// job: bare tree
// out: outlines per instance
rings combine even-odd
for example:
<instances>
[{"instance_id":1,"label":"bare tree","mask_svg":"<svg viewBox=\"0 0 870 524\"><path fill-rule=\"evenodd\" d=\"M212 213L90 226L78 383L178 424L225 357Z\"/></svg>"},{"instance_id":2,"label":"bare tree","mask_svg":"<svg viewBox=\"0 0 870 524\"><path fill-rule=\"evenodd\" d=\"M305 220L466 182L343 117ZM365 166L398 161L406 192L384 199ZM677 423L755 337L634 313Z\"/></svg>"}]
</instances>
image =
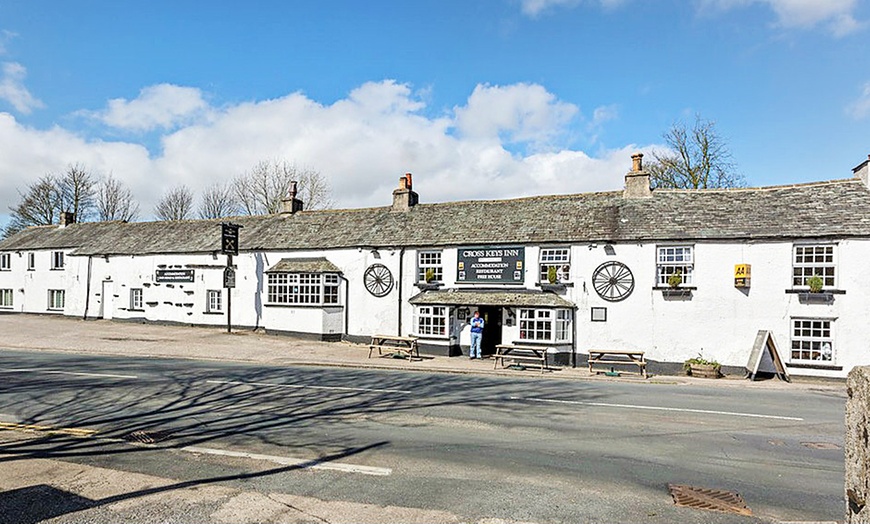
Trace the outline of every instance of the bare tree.
<instances>
[{"instance_id":1,"label":"bare tree","mask_svg":"<svg viewBox=\"0 0 870 524\"><path fill-rule=\"evenodd\" d=\"M163 196L155 208L155 215L160 220L183 220L191 217L193 209L193 195L191 191L187 186L182 185L174 188Z\"/></svg>"},{"instance_id":2,"label":"bare tree","mask_svg":"<svg viewBox=\"0 0 870 524\"><path fill-rule=\"evenodd\" d=\"M234 189L230 184L225 184L215 183L205 189L201 196L198 214L200 218L206 219L227 217L237 215L239 211L239 207Z\"/></svg>"},{"instance_id":3,"label":"bare tree","mask_svg":"<svg viewBox=\"0 0 870 524\"><path fill-rule=\"evenodd\" d=\"M113 178L111 174L98 184L96 191L95 202L96 213L98 221L122 220L127 222L134 221L138 218L139 209L139 205L134 199L131 191L120 181Z\"/></svg>"},{"instance_id":4,"label":"bare tree","mask_svg":"<svg viewBox=\"0 0 870 524\"><path fill-rule=\"evenodd\" d=\"M267 160L259 162L248 172L236 178L232 184L242 211L249 215L274 214L281 210L281 201L287 194L291 181L298 181L297 198L303 200L306 209L325 209L334 206L331 188L327 179L318 171L306 168L301 169L285 160Z\"/></svg>"},{"instance_id":5,"label":"bare tree","mask_svg":"<svg viewBox=\"0 0 870 524\"><path fill-rule=\"evenodd\" d=\"M54 224L58 220L61 209L61 199L57 181L54 175L46 174L36 182L28 186L27 191L23 193L19 191L20 200L17 205L9 208L11 212L11 221L4 230L4 237L8 237L27 227L33 226Z\"/></svg>"},{"instance_id":6,"label":"bare tree","mask_svg":"<svg viewBox=\"0 0 870 524\"><path fill-rule=\"evenodd\" d=\"M79 163L70 164L62 175L57 176L61 210L74 213L76 220L81 222L88 221L94 213L95 206L96 178Z\"/></svg>"},{"instance_id":7,"label":"bare tree","mask_svg":"<svg viewBox=\"0 0 870 524\"><path fill-rule=\"evenodd\" d=\"M654 160L647 165L653 187L662 188L697 189L740 187L746 186L745 178L737 172L725 140L717 133L714 122L702 118L696 114L694 126L690 129L682 122L675 123L663 136L669 148L667 151L653 153Z\"/></svg>"}]
</instances>

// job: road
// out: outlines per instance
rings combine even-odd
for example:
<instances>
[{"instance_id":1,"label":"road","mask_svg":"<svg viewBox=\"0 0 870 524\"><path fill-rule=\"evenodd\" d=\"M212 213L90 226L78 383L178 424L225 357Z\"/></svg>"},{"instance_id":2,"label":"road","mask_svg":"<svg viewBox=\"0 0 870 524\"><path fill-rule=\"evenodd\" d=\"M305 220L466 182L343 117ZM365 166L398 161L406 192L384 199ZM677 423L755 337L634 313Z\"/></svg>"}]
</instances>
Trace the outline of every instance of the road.
<instances>
[{"instance_id":1,"label":"road","mask_svg":"<svg viewBox=\"0 0 870 524\"><path fill-rule=\"evenodd\" d=\"M304 367L284 367L189 360L127 358L0 350L0 423L40 426L34 432L0 431L0 460L6 468L40 458L174 480L162 489L136 491L54 510L55 522L78 522L75 510L84 508L98 522L101 507L165 492L217 485L263 494L278 494L389 507L414 508L471 522L519 521L526 522L752 522L751 518L674 506L666 486L670 483L737 491L761 521L841 520L843 513L843 425L845 393L831 388L805 389L677 385L663 381L603 382ZM212 513L184 517L168 506L153 521L181 522L201 520Z\"/></svg>"}]
</instances>

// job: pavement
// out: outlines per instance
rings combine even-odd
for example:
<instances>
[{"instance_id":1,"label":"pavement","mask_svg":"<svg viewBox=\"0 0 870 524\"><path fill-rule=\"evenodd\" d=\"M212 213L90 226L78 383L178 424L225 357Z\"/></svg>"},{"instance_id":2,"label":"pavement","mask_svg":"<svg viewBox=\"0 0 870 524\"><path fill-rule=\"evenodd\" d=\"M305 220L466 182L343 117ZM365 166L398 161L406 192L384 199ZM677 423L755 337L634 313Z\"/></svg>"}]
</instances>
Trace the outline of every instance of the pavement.
<instances>
[{"instance_id":1,"label":"pavement","mask_svg":"<svg viewBox=\"0 0 870 524\"><path fill-rule=\"evenodd\" d=\"M645 379L637 374L625 373L615 377L592 373L585 367L563 367L541 374L539 369L520 370L495 368L494 361L488 358L472 360L464 357L428 356L411 361L386 355L369 357L368 345L343 342L322 342L241 329L228 333L225 328L173 325L105 320L87 320L56 315L0 314L0 346L10 349L65 352L82 354L136 356L147 358L173 358L246 362L272 365L319 366L406 370L410 371L532 377L543 379L668 383L715 387L746 387L768 389L818 389L845 390L845 381L807 377L792 377L791 384L777 379L750 381L740 376L730 375L716 380L674 375L658 375Z\"/></svg>"}]
</instances>

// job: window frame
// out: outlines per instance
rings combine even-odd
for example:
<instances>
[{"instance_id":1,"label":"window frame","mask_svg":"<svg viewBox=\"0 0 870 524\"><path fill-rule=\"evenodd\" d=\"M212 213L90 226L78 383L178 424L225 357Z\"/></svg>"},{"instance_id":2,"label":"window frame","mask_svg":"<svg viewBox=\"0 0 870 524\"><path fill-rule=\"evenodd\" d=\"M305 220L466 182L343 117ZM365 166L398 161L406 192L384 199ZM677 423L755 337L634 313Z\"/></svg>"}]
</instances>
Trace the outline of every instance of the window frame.
<instances>
[{"instance_id":1,"label":"window frame","mask_svg":"<svg viewBox=\"0 0 870 524\"><path fill-rule=\"evenodd\" d=\"M64 270L65 266L65 255L63 251L52 251L51 258L51 270Z\"/></svg>"},{"instance_id":2,"label":"window frame","mask_svg":"<svg viewBox=\"0 0 870 524\"><path fill-rule=\"evenodd\" d=\"M421 250L417 252L417 283L426 283L426 270L433 269L434 274L432 282L441 283L444 277L443 251L439 250ZM437 262L432 260L437 257ZM424 261L424 258L429 259Z\"/></svg>"},{"instance_id":3,"label":"window frame","mask_svg":"<svg viewBox=\"0 0 870 524\"><path fill-rule=\"evenodd\" d=\"M836 344L834 326L834 319L813 317L791 317L790 322L790 345L789 362L797 364L811 364L834 365L836 361ZM810 358L795 357L795 353L801 354L806 353ZM828 358L823 358L827 352ZM799 328L798 323L802 324ZM815 326L816 322L820 325ZM802 333L797 334L798 330ZM808 334L803 334L808 331Z\"/></svg>"},{"instance_id":4,"label":"window frame","mask_svg":"<svg viewBox=\"0 0 870 524\"><path fill-rule=\"evenodd\" d=\"M130 300L129 311L142 311L144 307L143 292L143 288L130 288Z\"/></svg>"},{"instance_id":5,"label":"window frame","mask_svg":"<svg viewBox=\"0 0 870 524\"><path fill-rule=\"evenodd\" d=\"M65 308L65 290L61 289L48 289L48 311L63 311Z\"/></svg>"},{"instance_id":6,"label":"window frame","mask_svg":"<svg viewBox=\"0 0 870 524\"><path fill-rule=\"evenodd\" d=\"M12 289L3 288L5 289L0 289L0 308L9 309L14 308L14 293ZM7 301L7 297L8 299L8 304Z\"/></svg>"},{"instance_id":7,"label":"window frame","mask_svg":"<svg viewBox=\"0 0 870 524\"><path fill-rule=\"evenodd\" d=\"M656 245L656 287L671 287L668 281L670 277L680 270L681 281L680 286L694 286L695 250L695 244L668 244L666 245ZM688 253L688 261L686 258L686 253ZM679 249L680 253L676 253Z\"/></svg>"},{"instance_id":8,"label":"window frame","mask_svg":"<svg viewBox=\"0 0 870 524\"><path fill-rule=\"evenodd\" d=\"M223 313L222 307L223 303L222 290L218 289L210 289L206 291L206 313Z\"/></svg>"},{"instance_id":9,"label":"window frame","mask_svg":"<svg viewBox=\"0 0 870 524\"><path fill-rule=\"evenodd\" d=\"M27 255L27 270L30 271L34 271L36 267L36 253L34 252L28 252Z\"/></svg>"},{"instance_id":10,"label":"window frame","mask_svg":"<svg viewBox=\"0 0 870 524\"><path fill-rule=\"evenodd\" d=\"M319 307L340 305L340 273L328 272L268 272L266 280L266 305L275 306L312 306Z\"/></svg>"},{"instance_id":11,"label":"window frame","mask_svg":"<svg viewBox=\"0 0 870 524\"><path fill-rule=\"evenodd\" d=\"M449 307L442 305L422 305L415 307L415 325L418 335L422 336L437 337L447 337L449 324Z\"/></svg>"},{"instance_id":12,"label":"window frame","mask_svg":"<svg viewBox=\"0 0 870 524\"><path fill-rule=\"evenodd\" d=\"M551 266L556 268L556 283L562 283L570 281L571 265L571 247L542 247L539 251L539 283L549 283L548 273Z\"/></svg>"},{"instance_id":13,"label":"window frame","mask_svg":"<svg viewBox=\"0 0 870 524\"><path fill-rule=\"evenodd\" d=\"M11 253L0 253L0 271L11 271Z\"/></svg>"},{"instance_id":14,"label":"window frame","mask_svg":"<svg viewBox=\"0 0 870 524\"><path fill-rule=\"evenodd\" d=\"M836 289L838 273L837 266L837 243L804 243L793 245L792 254L792 289L810 289L807 280L817 274L821 277L824 283L822 288L827 290ZM808 256L815 258L819 256L830 257L830 261L798 261L798 252L807 250L808 248L814 250L812 254L808 255L804 252L800 256L804 258ZM820 248L831 253L816 253ZM816 272L818 268L822 268L822 272Z\"/></svg>"}]
</instances>

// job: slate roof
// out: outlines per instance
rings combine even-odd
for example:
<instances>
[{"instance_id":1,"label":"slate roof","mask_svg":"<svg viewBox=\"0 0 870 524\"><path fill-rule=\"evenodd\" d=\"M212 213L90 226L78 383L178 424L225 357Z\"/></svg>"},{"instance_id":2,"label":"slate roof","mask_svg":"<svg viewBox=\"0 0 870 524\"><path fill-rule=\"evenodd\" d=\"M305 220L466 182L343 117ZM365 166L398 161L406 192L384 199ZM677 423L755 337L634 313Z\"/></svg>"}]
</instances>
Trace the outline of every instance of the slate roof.
<instances>
[{"instance_id":1,"label":"slate roof","mask_svg":"<svg viewBox=\"0 0 870 524\"><path fill-rule=\"evenodd\" d=\"M442 290L430 290L424 291L409 299L409 303L416 305L464 305L473 304L481 306L514 306L574 308L574 304L553 293L534 290L512 290L460 289L453 288Z\"/></svg>"},{"instance_id":2,"label":"slate roof","mask_svg":"<svg viewBox=\"0 0 870 524\"><path fill-rule=\"evenodd\" d=\"M529 197L507 200L453 202L417 205L408 212L391 212L391 207L316 211L229 219L241 225L239 246L242 251L263 250L311 250L354 247L434 246L529 243L737 240L870 237L870 191L858 178L798 185L748 189L716 190L656 190L650 198L624 198L622 191ZM124 223L120 222L74 224L63 228L56 226L30 228L0 242L0 251L75 248L73 255L131 255L169 253L210 253L220 248L220 219L161 222Z\"/></svg>"},{"instance_id":3,"label":"slate roof","mask_svg":"<svg viewBox=\"0 0 870 524\"><path fill-rule=\"evenodd\" d=\"M284 258L267 270L266 273L279 272L302 273L341 273L340 269L324 257L317 257L315 258Z\"/></svg>"}]
</instances>

